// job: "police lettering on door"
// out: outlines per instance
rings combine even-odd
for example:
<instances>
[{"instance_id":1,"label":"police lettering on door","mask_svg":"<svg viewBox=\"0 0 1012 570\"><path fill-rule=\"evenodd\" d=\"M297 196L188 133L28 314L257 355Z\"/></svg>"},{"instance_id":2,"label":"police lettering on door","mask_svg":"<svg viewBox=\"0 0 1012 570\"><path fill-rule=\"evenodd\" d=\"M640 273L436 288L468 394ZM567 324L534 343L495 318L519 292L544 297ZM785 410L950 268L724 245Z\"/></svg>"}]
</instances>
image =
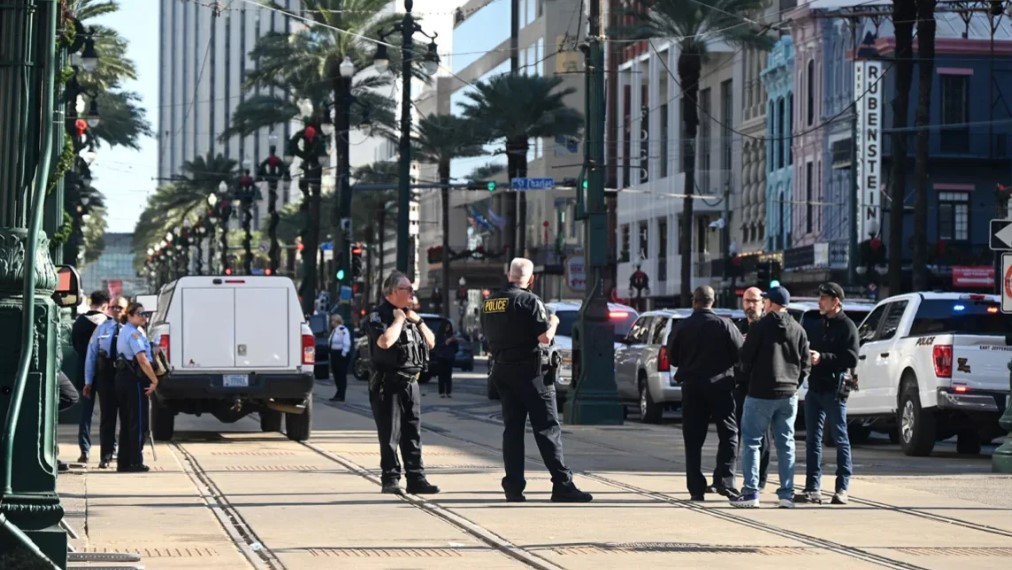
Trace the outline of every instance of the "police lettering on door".
<instances>
[{"instance_id":1,"label":"police lettering on door","mask_svg":"<svg viewBox=\"0 0 1012 570\"><path fill-rule=\"evenodd\" d=\"M505 313L507 308L509 299L507 298L495 298L493 299L488 299L484 301L484 313Z\"/></svg>"}]
</instances>

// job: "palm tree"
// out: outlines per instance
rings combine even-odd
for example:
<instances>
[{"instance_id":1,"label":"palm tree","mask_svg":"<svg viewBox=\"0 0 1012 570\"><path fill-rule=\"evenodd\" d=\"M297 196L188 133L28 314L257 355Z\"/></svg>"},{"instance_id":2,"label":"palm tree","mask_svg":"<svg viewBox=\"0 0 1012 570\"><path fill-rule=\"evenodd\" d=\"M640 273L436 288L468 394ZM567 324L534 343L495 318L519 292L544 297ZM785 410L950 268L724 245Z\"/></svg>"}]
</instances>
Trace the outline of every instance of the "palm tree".
<instances>
[{"instance_id":1,"label":"palm tree","mask_svg":"<svg viewBox=\"0 0 1012 570\"><path fill-rule=\"evenodd\" d=\"M893 125L894 133L892 139L891 199L889 225L889 240L887 251L891 252L888 263L889 285L889 295L901 293L902 281L902 264L904 209L906 186L907 129L909 117L909 108L913 69L913 31L916 14L915 0L893 0L892 16L896 41L895 58L896 78L896 93L893 102ZM862 239L866 236L858 236Z\"/></svg>"},{"instance_id":2,"label":"palm tree","mask_svg":"<svg viewBox=\"0 0 1012 570\"><path fill-rule=\"evenodd\" d=\"M422 118L419 122L415 139L416 149L415 154L422 162L436 163L438 178L441 186L442 250L442 282L441 287L443 316L449 317L450 295L450 260L449 256L450 212L449 184L451 180L450 171L451 161L456 158L484 155L476 127L470 120L450 115L435 115Z\"/></svg>"},{"instance_id":3,"label":"palm tree","mask_svg":"<svg viewBox=\"0 0 1012 570\"><path fill-rule=\"evenodd\" d=\"M470 182L480 182L492 179L506 170L504 165L496 163L489 163L476 168L469 174L464 177Z\"/></svg>"},{"instance_id":4,"label":"palm tree","mask_svg":"<svg viewBox=\"0 0 1012 570\"><path fill-rule=\"evenodd\" d=\"M638 5L624 11L632 16L636 24L629 28L621 31L621 35L634 39L653 39L674 38L678 48L678 80L682 94L682 118L685 136L682 152L682 162L685 174L685 197L683 201L683 221L680 225L681 284L680 297L683 304L688 304L691 298L693 203L695 190L696 142L699 121L698 110L698 94L701 71L713 44L723 44L751 49L768 50L772 45L772 40L761 31L745 23L742 16L760 13L766 3L762 0L657 0L649 6Z\"/></svg>"},{"instance_id":5,"label":"palm tree","mask_svg":"<svg viewBox=\"0 0 1012 570\"><path fill-rule=\"evenodd\" d=\"M936 25L935 14L936 0L916 0L918 52L918 101L915 120L917 129L915 164L915 195L912 270L912 285L914 291L927 290L927 220L928 170L930 131L929 127L934 70Z\"/></svg>"},{"instance_id":6,"label":"palm tree","mask_svg":"<svg viewBox=\"0 0 1012 570\"><path fill-rule=\"evenodd\" d=\"M527 154L530 139L538 137L551 138L561 135L576 135L584 123L582 114L566 105L563 99L577 91L571 87L560 88L562 78L527 75L502 74L476 84L474 91L467 93L470 102L463 104L464 115L485 130L487 140L505 140L506 151L508 179L527 176ZM517 225L507 224L506 240L510 258L526 253L526 192L518 192L519 204L509 204L519 209L519 215L512 215L511 208L506 209L507 219L517 219ZM516 227L520 228L519 236L512 235Z\"/></svg>"}]
</instances>

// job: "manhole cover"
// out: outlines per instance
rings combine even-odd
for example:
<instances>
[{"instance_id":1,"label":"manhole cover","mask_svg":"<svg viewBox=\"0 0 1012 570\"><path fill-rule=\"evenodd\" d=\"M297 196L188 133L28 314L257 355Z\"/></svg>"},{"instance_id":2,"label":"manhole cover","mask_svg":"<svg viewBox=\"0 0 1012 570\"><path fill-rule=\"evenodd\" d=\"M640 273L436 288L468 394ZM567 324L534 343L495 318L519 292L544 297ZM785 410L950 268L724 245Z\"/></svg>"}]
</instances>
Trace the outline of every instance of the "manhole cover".
<instances>
[{"instance_id":1,"label":"manhole cover","mask_svg":"<svg viewBox=\"0 0 1012 570\"><path fill-rule=\"evenodd\" d=\"M453 549L442 548L314 548L307 551L314 556L325 557L358 558L438 558L461 557L461 553Z\"/></svg>"}]
</instances>

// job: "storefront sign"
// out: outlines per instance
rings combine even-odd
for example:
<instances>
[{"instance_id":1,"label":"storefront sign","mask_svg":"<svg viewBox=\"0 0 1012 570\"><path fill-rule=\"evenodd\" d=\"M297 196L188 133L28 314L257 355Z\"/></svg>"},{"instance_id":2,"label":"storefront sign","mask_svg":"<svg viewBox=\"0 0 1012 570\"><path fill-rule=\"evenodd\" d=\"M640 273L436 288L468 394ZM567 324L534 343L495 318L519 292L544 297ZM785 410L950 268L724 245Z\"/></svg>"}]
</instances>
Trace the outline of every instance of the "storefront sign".
<instances>
[{"instance_id":1,"label":"storefront sign","mask_svg":"<svg viewBox=\"0 0 1012 570\"><path fill-rule=\"evenodd\" d=\"M856 143L857 165L857 231L859 239L864 239L881 228L881 154L882 150L881 127L883 113L882 104L882 96L883 86L881 61L856 61L855 66L855 76L854 94L857 113L857 132Z\"/></svg>"},{"instance_id":2,"label":"storefront sign","mask_svg":"<svg viewBox=\"0 0 1012 570\"><path fill-rule=\"evenodd\" d=\"M993 288L995 283L995 276L994 267L990 266L952 266L953 287L960 288Z\"/></svg>"}]
</instances>

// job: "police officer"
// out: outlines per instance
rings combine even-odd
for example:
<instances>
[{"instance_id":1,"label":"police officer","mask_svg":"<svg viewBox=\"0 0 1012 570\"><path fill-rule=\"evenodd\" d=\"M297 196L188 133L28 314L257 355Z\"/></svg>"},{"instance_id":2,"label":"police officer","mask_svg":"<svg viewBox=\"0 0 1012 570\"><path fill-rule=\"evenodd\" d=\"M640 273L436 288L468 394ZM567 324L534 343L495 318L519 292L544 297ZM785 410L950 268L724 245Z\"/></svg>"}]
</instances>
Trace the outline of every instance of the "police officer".
<instances>
[{"instance_id":1,"label":"police officer","mask_svg":"<svg viewBox=\"0 0 1012 570\"><path fill-rule=\"evenodd\" d=\"M381 452L382 492L398 494L402 492L400 485L401 467L396 450L400 449L407 480L407 492L414 494L436 494L440 489L427 481L421 456L420 423L420 392L417 380L425 365L428 350L434 346L434 334L411 308L414 294L410 280L402 273L394 271L385 281L383 287L385 298L367 317L365 327L368 337L373 372L370 381L370 401L377 429Z\"/></svg>"},{"instance_id":2,"label":"police officer","mask_svg":"<svg viewBox=\"0 0 1012 570\"><path fill-rule=\"evenodd\" d=\"M507 502L521 502L526 500L523 492L526 486L524 444L526 422L529 415L536 443L553 482L552 502L590 502L592 494L581 491L574 485L571 472L564 462L561 440L561 428L557 414L555 386L547 385L543 373L540 344L549 344L554 337L559 321L555 315L549 316L541 300L528 290L533 276L533 264L529 259L517 258L512 260L508 276L509 285L484 301L481 318L483 330L489 342L491 377L500 396L504 420L503 453L505 473L502 483Z\"/></svg>"},{"instance_id":3,"label":"police officer","mask_svg":"<svg viewBox=\"0 0 1012 570\"><path fill-rule=\"evenodd\" d=\"M119 408L120 434L117 472L147 472L150 468L143 463L143 449L147 426L148 398L157 387L158 379L152 366L153 356L151 345L142 328L145 322L144 307L137 302L129 304L121 320L123 324L117 339L117 353L115 384Z\"/></svg>"},{"instance_id":4,"label":"police officer","mask_svg":"<svg viewBox=\"0 0 1012 570\"><path fill-rule=\"evenodd\" d=\"M116 451L116 427L118 411L118 402L115 389L115 363L118 354L117 349L118 335L122 325L119 321L119 317L128 305L126 299L121 297L112 303L109 309L114 318L108 319L98 326L89 341L85 363L84 377L85 385L83 391L84 398L94 398L96 393L101 407L100 424L100 432L101 452L99 468L103 469L108 468Z\"/></svg>"}]
</instances>

